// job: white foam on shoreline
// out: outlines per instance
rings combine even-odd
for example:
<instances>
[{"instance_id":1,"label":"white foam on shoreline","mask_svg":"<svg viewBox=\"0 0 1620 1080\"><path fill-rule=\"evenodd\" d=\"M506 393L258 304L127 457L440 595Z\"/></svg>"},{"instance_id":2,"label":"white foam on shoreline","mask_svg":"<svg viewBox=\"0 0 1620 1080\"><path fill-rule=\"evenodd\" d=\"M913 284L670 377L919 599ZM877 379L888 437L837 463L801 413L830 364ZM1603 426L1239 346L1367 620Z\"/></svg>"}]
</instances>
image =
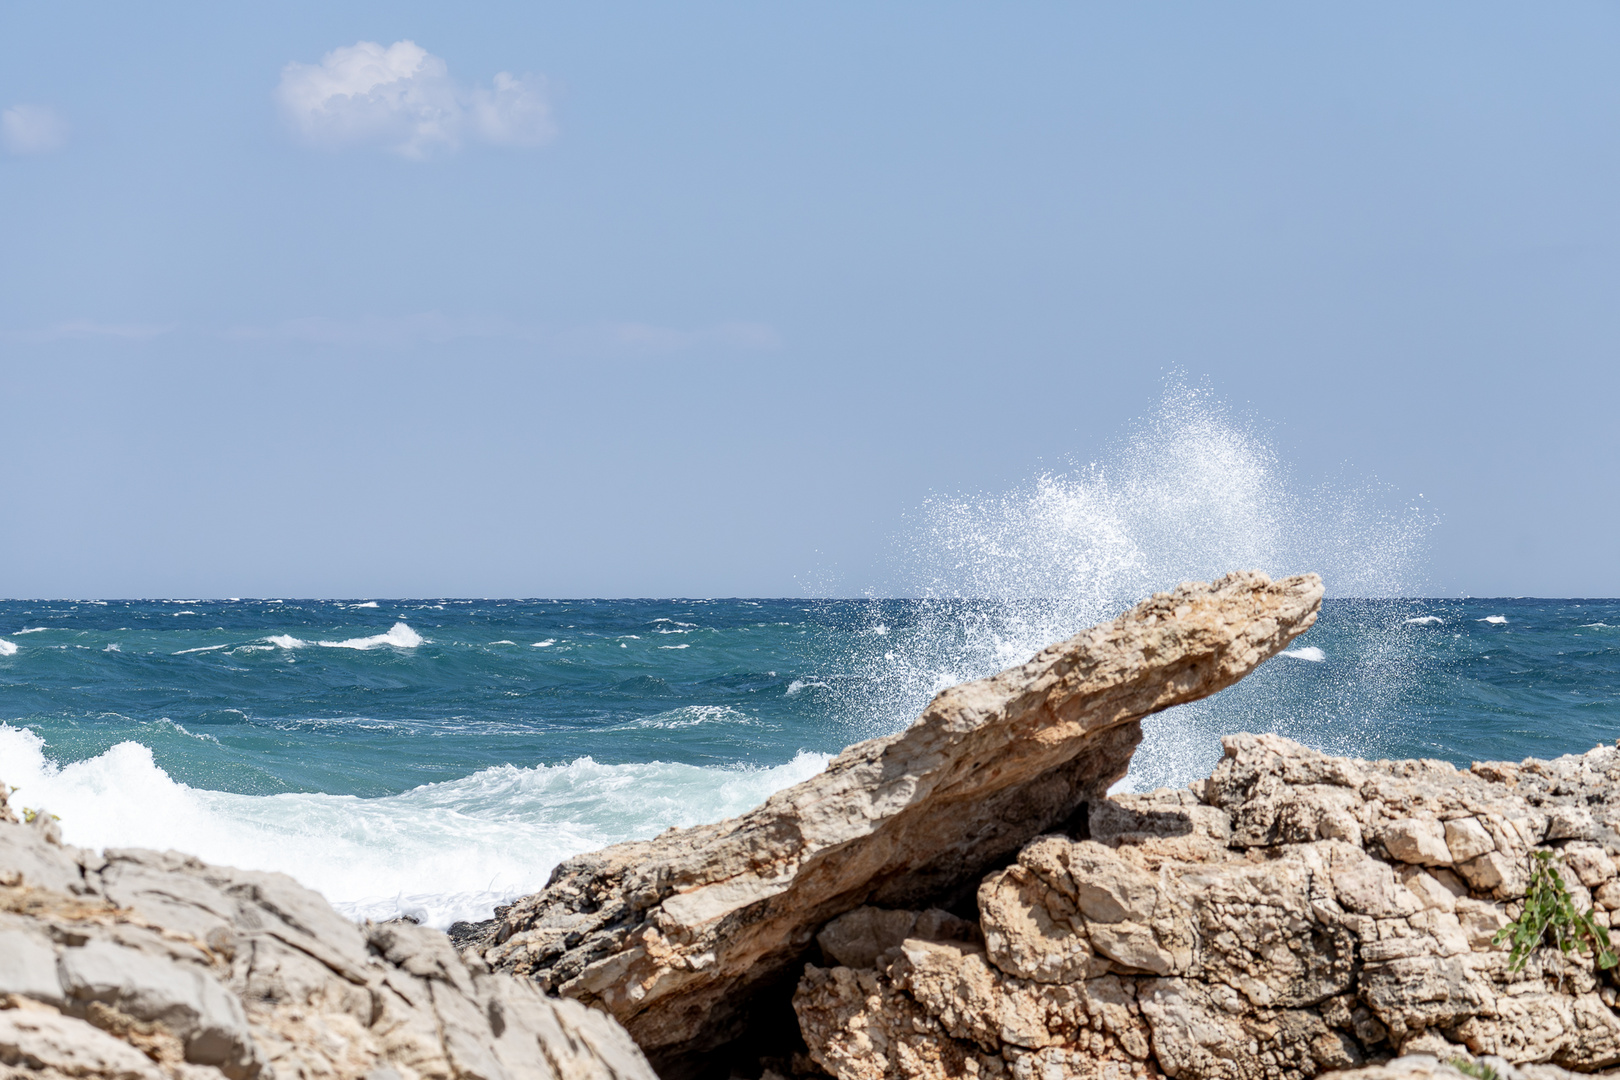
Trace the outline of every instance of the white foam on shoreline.
<instances>
[{"instance_id":1,"label":"white foam on shoreline","mask_svg":"<svg viewBox=\"0 0 1620 1080\"><path fill-rule=\"evenodd\" d=\"M314 793L251 796L189 787L170 778L141 742L125 741L88 760L62 765L48 757L42 740L29 729L0 724L0 780L20 789L13 803L56 813L68 843L86 847L174 848L223 865L286 872L324 895L351 918L385 918L404 913L441 929L458 920L488 918L495 904L539 889L561 859L621 841L652 837L665 828L705 823L742 813L774 792L820 772L830 756L806 752L775 768L718 768L659 762L607 765L586 757L558 766L503 766L377 799Z\"/></svg>"}]
</instances>

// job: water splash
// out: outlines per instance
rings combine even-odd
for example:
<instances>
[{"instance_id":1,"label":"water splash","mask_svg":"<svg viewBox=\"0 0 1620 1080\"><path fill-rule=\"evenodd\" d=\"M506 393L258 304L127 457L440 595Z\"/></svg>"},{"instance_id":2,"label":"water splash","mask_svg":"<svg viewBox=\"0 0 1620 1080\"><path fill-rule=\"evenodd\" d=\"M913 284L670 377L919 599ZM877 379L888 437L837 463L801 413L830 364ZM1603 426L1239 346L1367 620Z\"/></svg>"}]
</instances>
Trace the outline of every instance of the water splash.
<instances>
[{"instance_id":1,"label":"water splash","mask_svg":"<svg viewBox=\"0 0 1620 1080\"><path fill-rule=\"evenodd\" d=\"M1409 673L1402 667L1408 610L1385 599L1418 593L1431 516L1420 507L1391 505L1391 494L1371 478L1347 473L1315 488L1301 488L1258 427L1240 421L1208 390L1171 385L1156 411L1095 461L1040 475L1006 493L934 497L912 515L897 550L887 594L922 598L905 605L874 599L869 609L873 645L850 657L839 708L858 737L891 731L909 721L939 689L1007 667L1153 593L1188 580L1212 580L1233 569L1260 568L1276 576L1312 569L1323 574L1329 597L1364 599L1334 606L1357 631L1345 637L1313 631L1299 652L1317 663L1286 661L1293 669L1153 718L1127 784L1134 788L1183 783L1207 772L1219 755L1218 735L1237 730L1277 730L1347 752L1374 745L1376 724L1388 715ZM1334 702L1332 726L1291 712L1289 695L1303 702Z\"/></svg>"}]
</instances>

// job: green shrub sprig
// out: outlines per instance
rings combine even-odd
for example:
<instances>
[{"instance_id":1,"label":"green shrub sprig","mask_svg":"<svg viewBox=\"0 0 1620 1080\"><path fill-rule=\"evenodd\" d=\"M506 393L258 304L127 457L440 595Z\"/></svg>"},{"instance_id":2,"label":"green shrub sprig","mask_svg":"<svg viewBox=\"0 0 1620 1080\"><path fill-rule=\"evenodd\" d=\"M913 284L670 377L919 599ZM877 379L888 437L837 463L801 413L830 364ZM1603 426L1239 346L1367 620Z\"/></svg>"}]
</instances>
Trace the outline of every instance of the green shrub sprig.
<instances>
[{"instance_id":1,"label":"green shrub sprig","mask_svg":"<svg viewBox=\"0 0 1620 1080\"><path fill-rule=\"evenodd\" d=\"M1497 932L1492 943L1510 945L1510 970L1516 972L1523 968L1533 950L1544 944L1555 946L1565 955L1575 952L1592 954L1598 969L1614 968L1620 960L1611 944L1608 929L1595 922L1593 909L1581 914L1576 911L1572 897L1559 873L1555 853L1536 850L1531 856L1531 879L1520 916Z\"/></svg>"}]
</instances>

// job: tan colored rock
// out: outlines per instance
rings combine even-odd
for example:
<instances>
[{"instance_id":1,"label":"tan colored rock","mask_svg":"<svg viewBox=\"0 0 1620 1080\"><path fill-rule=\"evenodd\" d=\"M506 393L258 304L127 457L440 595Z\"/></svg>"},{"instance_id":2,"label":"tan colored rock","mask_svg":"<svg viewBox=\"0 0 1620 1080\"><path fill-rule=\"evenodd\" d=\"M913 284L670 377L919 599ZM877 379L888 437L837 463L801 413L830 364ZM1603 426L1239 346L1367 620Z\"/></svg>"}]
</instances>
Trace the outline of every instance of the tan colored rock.
<instances>
[{"instance_id":1,"label":"tan colored rock","mask_svg":"<svg viewBox=\"0 0 1620 1080\"><path fill-rule=\"evenodd\" d=\"M1444 822L1444 838L1453 861L1459 863L1470 861L1481 855L1494 850L1495 844L1489 833L1475 818L1467 817Z\"/></svg>"},{"instance_id":2,"label":"tan colored rock","mask_svg":"<svg viewBox=\"0 0 1620 1080\"><path fill-rule=\"evenodd\" d=\"M1585 955L1541 947L1518 972L1494 937L1519 910L1533 853L1548 850L1578 910L1620 897L1620 748L1553 760L1458 770L1443 762L1367 762L1331 758L1276 736L1237 735L1224 740L1225 756L1211 777L1186 792L1161 791L1093 803L1090 840L1051 834L1025 844L1013 865L986 875L978 895L984 946L908 940L860 976L870 991L859 1022L869 1031L881 1026L872 1009L925 1019L893 1033L910 1055L947 1053L981 1071L1049 1066L1053 1077L1085 1060L1088 1074L1140 1068L1183 1080L1302 1080L1396 1053L1408 1055L1392 1065L1338 1074L1367 1080L1459 1076L1435 1059L1484 1060L1505 1080L1555 1080L1620 1064L1620 984ZM909 1077L902 1056L875 1042L858 1051L835 1026L803 1026L811 1057L836 1076ZM795 1005L827 1017L826 987L853 977L834 969L802 984ZM1106 986L1123 1010L1113 1028L1103 1024L1086 991ZM1473 868L1420 865L1456 837ZM1146 1033L1148 1056L1135 1058L1129 1032ZM1082 1046L1087 1031L1108 1036Z\"/></svg>"},{"instance_id":3,"label":"tan colored rock","mask_svg":"<svg viewBox=\"0 0 1620 1080\"><path fill-rule=\"evenodd\" d=\"M1406 818L1393 822L1385 828L1382 839L1390 855L1401 862L1425 866L1449 866L1453 861L1453 856L1447 845L1444 828L1441 822L1432 819Z\"/></svg>"},{"instance_id":4,"label":"tan colored rock","mask_svg":"<svg viewBox=\"0 0 1620 1080\"><path fill-rule=\"evenodd\" d=\"M1321 581L1312 574L1273 583L1262 573L1237 573L1211 585L1191 584L1156 596L1116 619L1048 648L1020 667L944 691L905 732L849 747L817 777L781 792L744 817L570 859L558 868L546 890L511 907L483 944L487 962L609 1011L622 1021L657 1064L693 1061L742 1031L755 990L797 965L824 923L860 905L910 909L969 893L983 873L1044 831L1062 824L1124 774L1144 716L1212 693L1236 681L1313 624L1321 596ZM1108 948L1151 965L1163 962L1144 951L1151 930L1129 919L1107 924Z\"/></svg>"},{"instance_id":5,"label":"tan colored rock","mask_svg":"<svg viewBox=\"0 0 1620 1080\"><path fill-rule=\"evenodd\" d=\"M103 855L59 845L47 831L9 822L0 813L0 1076L15 1068L38 1076L87 1080L360 1080L471 1080L653 1080L654 1075L632 1040L608 1017L462 958L443 933L405 924L357 927L287 876L214 867L175 852L109 851Z\"/></svg>"}]
</instances>

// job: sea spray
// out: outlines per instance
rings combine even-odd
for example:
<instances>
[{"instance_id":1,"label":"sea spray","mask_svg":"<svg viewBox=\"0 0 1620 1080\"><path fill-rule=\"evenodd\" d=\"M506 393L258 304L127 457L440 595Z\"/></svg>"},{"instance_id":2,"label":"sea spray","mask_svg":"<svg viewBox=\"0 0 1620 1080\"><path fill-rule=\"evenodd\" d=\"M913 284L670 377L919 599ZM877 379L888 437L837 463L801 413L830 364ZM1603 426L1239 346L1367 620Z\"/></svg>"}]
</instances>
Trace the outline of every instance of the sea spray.
<instances>
[{"instance_id":1,"label":"sea spray","mask_svg":"<svg viewBox=\"0 0 1620 1080\"><path fill-rule=\"evenodd\" d=\"M1418 592L1430 515L1418 506L1389 506L1389 494L1372 479L1348 473L1314 488L1301 488L1257 426L1238 421L1212 392L1171 386L1157 410L1094 461L1039 475L1005 493L936 496L914 512L896 545L884 593L922 598L906 610L877 597L869 605L870 642L848 653L838 708L853 732L878 735L910 721L939 689L1022 662L1043 647L1116 614L1143 597L1186 580L1212 580L1233 569L1261 568L1277 576L1311 569L1322 573L1330 598L1357 598L1354 631L1339 634L1331 653L1309 636L1293 658L1315 661L1311 673L1286 680L1298 711L1274 696L1278 681L1262 676L1208 701L1181 707L1151 721L1125 786L1134 789L1186 782L1206 773L1219 754L1218 735L1241 729L1278 730L1348 753L1375 747L1379 720L1410 681L1408 608L1394 598ZM1313 692L1298 695L1303 680Z\"/></svg>"}]
</instances>

